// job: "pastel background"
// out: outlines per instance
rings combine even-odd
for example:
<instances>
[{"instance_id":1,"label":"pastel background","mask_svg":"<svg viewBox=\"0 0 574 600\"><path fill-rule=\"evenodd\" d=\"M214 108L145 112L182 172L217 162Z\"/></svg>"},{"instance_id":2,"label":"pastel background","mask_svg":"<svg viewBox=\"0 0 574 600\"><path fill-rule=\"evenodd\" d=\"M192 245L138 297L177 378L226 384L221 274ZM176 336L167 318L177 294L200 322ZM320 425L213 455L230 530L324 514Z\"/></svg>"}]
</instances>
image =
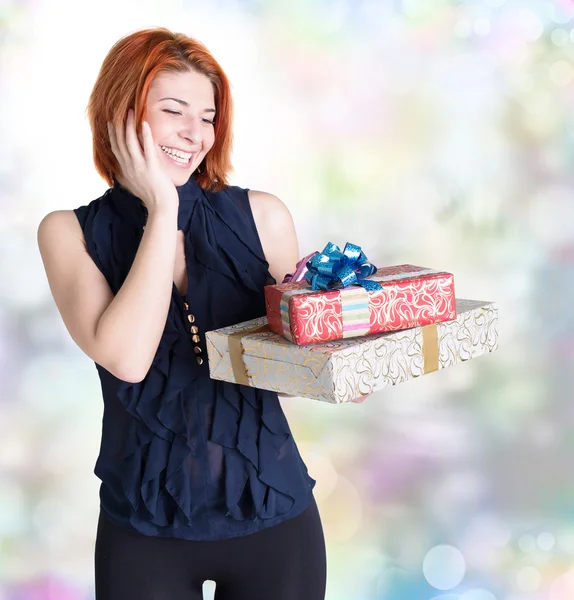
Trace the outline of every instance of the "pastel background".
<instances>
[{"instance_id":1,"label":"pastel background","mask_svg":"<svg viewBox=\"0 0 574 600\"><path fill-rule=\"evenodd\" d=\"M566 0L202 0L101 0L90 5L69 0L4 0L0 13L0 398L0 600L88 600L93 598L93 550L98 509L98 481L92 472L99 447L102 406L95 366L72 342L52 301L36 244L36 226L47 212L86 204L106 190L92 165L90 132L84 110L104 55L120 36L140 28L163 25L199 38L210 48L232 80L236 110L233 184L276 193L290 208L297 224L302 256L331 242L360 244L378 266L408 262L454 272L458 296L499 302L501 345L496 353L373 395L365 403L337 406L301 399L281 401L313 478L328 545L328 600L571 600L574 596L573 366L574 362L574 204L572 196L574 145L574 4ZM204 597L212 599L214 586L207 582Z\"/></svg>"}]
</instances>

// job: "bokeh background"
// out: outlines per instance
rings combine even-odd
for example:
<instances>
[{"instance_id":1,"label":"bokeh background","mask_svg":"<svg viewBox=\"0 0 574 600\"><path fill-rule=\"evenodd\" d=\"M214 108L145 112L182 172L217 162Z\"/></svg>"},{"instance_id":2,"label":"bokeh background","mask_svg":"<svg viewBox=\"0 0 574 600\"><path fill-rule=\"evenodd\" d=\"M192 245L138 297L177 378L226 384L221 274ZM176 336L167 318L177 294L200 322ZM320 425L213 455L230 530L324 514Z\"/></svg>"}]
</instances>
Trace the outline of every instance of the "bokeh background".
<instances>
[{"instance_id":1,"label":"bokeh background","mask_svg":"<svg viewBox=\"0 0 574 600\"><path fill-rule=\"evenodd\" d=\"M197 37L209 47L232 80L236 110L233 184L275 193L290 207L298 229L301 255L323 248L327 241L359 243L377 266L407 262L454 271L458 296L499 302L501 348L495 353L372 395L365 403L338 406L302 399L281 400L312 477L327 539L329 600L571 600L574 596L573 368L574 364L574 204L572 196L574 145L574 5L568 0L146 0L101 0L90 5L70 0L3 0L0 10L0 373L0 600L87 600L93 598L93 558L99 483L92 471L99 447L102 404L95 366L71 341L51 297L36 244L37 224L48 211L78 207L101 195L107 187L92 167L90 130L84 113L88 97L105 54L118 38L139 28L161 25ZM205 583L205 600L213 598L214 583Z\"/></svg>"}]
</instances>

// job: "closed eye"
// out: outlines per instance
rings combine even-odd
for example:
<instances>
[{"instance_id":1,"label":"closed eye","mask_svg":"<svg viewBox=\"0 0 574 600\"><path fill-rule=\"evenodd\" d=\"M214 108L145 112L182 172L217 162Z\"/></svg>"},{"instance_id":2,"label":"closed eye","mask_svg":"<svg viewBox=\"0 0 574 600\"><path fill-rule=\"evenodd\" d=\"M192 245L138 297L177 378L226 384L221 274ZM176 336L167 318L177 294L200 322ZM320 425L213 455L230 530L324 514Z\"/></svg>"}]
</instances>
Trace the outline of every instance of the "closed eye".
<instances>
[{"instance_id":1,"label":"closed eye","mask_svg":"<svg viewBox=\"0 0 574 600\"><path fill-rule=\"evenodd\" d=\"M178 111L174 111L169 109L162 109L164 113L165 112L174 115L181 115L182 113ZM204 119L203 120L202 118L203 122L208 123L214 125L214 120Z\"/></svg>"}]
</instances>

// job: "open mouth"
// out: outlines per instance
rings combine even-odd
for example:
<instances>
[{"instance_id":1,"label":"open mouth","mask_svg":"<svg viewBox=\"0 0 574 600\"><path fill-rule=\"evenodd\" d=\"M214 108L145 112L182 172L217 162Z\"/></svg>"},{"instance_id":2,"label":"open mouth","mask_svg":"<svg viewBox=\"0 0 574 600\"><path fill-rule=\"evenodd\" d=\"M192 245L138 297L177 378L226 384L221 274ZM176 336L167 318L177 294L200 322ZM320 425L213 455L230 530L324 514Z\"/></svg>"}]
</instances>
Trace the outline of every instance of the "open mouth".
<instances>
[{"instance_id":1,"label":"open mouth","mask_svg":"<svg viewBox=\"0 0 574 600\"><path fill-rule=\"evenodd\" d=\"M194 153L190 153L184 152L177 150L164 146L159 146L162 150L171 160L175 164L181 167L185 167L189 166L195 155Z\"/></svg>"}]
</instances>

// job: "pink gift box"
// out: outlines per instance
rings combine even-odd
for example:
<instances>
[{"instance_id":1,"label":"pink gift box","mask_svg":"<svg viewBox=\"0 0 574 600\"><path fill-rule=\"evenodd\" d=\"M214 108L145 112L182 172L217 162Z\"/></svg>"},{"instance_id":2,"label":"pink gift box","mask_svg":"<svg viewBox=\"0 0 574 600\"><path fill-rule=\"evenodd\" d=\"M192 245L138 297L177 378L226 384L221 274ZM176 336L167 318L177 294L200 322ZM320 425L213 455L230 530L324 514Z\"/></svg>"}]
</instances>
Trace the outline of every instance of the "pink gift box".
<instances>
[{"instance_id":1,"label":"pink gift box","mask_svg":"<svg viewBox=\"0 0 574 600\"><path fill-rule=\"evenodd\" d=\"M456 319L454 288L454 275L447 272L407 264L377 269L377 273L365 278L380 283L382 290L367 292L362 286L356 285L330 290L312 290L307 281L294 281L265 287L266 306L269 329L299 345L329 341L432 324Z\"/></svg>"}]
</instances>

